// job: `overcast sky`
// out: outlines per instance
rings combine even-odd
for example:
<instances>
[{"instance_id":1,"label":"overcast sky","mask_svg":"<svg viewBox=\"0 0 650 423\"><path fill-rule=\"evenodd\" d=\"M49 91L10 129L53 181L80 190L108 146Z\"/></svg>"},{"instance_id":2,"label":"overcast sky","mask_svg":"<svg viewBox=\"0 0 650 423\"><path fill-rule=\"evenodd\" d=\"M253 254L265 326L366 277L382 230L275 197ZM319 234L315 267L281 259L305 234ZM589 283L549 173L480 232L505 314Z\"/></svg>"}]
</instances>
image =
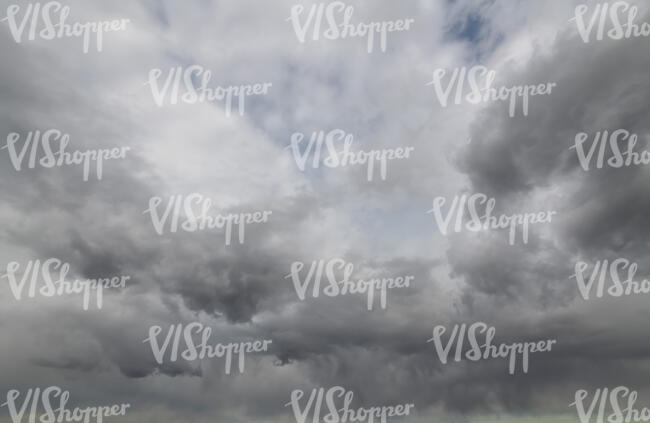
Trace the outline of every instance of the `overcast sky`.
<instances>
[{"instance_id":1,"label":"overcast sky","mask_svg":"<svg viewBox=\"0 0 650 423\"><path fill-rule=\"evenodd\" d=\"M66 0L70 22L130 19L124 31L104 33L101 53L92 47L85 55L81 38L14 40L8 21L0 22L0 146L9 134L56 129L70 135L70 151L130 146L125 159L105 160L102 178L85 181L80 166L14 169L8 149L0 149L0 274L9 263L57 258L70 264L69 279L130 275L126 288L106 290L102 308L82 309L80 296L14 298L7 277L0 285L0 403L8 391L55 385L70 391L72 406L131 404L126 416L105 418L110 422L189 422L286 423L296 421L288 404L292 390L339 386L354 391L354 407L413 403L411 416L390 418L395 422L579 422L572 403L576 390L624 385L639 392L638 406L650 405L650 345L647 295L582 299L573 275L575 262L625 258L638 264L637 281L650 277L650 166L583 170L572 146L577 133L624 129L639 135L638 152L649 147L650 40L645 37L583 42L574 20L575 1L463 0L352 1L355 23L415 19L409 30L389 33L385 51L367 52L365 39L310 40L300 43L288 18L294 4L312 5L309 1L192 0L111 2ZM475 322L494 325L499 342L557 339L551 352L532 354L529 372L509 375L505 359L441 363L430 340L434 326ZM247 354L245 372L225 374L222 359L158 364L146 339L153 324L163 328L197 321L212 328L213 343L271 338L268 352ZM156 234L148 209L150 198L202 193L219 212L273 211L267 223L247 225L245 241L225 245L223 230ZM557 211L551 223L531 225L528 242L509 243L507 230L442 234L431 212L433 198L479 193L495 198L498 213ZM354 265L353 278L415 276L409 287L388 290L387 308L367 309L364 295L299 299L289 276L293 262L306 262L339 257ZM495 87L555 82L552 94L530 97L528 115L509 116L507 102L441 106L431 82L434 70L483 65L496 72ZM270 82L268 94L247 96L244 115L227 114L220 102L157 106L148 81L150 71L197 64L212 72L210 87ZM353 135L352 151L415 147L409 159L389 161L386 176L368 181L363 166L299 170L289 147L293 133L310 133L337 129ZM647 4L639 0L637 23L650 21ZM8 407L1 407L0 422L10 422ZM0 0L0 18L13 2Z\"/></svg>"}]
</instances>

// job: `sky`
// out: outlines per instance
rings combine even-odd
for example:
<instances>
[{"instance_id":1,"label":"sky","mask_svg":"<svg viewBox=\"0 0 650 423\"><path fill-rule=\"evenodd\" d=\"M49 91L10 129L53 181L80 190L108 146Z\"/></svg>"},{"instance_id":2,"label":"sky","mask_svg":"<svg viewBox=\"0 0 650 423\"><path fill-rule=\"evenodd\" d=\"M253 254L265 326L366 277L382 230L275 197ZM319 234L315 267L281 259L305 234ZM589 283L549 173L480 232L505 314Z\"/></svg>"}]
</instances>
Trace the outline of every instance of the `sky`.
<instances>
[{"instance_id":1,"label":"sky","mask_svg":"<svg viewBox=\"0 0 650 423\"><path fill-rule=\"evenodd\" d=\"M368 53L366 38L313 39L311 30L301 43L290 18L294 6L302 4L301 26L315 1L139 0L116 2L66 0L69 23L128 19L124 30L104 32L101 52L92 41L86 54L80 37L27 40L31 19L18 43L7 20L0 21L0 147L18 133L18 153L30 132L54 129L69 135L68 151L129 147L123 158L104 160L101 180L93 168L85 181L82 166L15 166L10 147L0 149L0 349L0 404L12 390L20 391L19 407L29 388L57 386L70 392L69 408L130 403L125 415L103 419L118 422L174 422L299 423L290 406L292 392L304 390L303 408L312 389L342 387L354 393L354 408L414 403L411 414L387 421L409 423L580 422L574 403L576 391L623 386L638 392L637 408L650 403L650 345L647 294L583 298L574 274L577 262L593 264L623 258L639 266L634 280L649 279L650 166L583 168L573 143L577 134L586 132L590 146L595 133L623 129L639 136L635 152L649 149L650 46L648 37L610 38L583 40L575 20L575 1L467 0L345 1L353 8L352 23L414 19L408 30L388 32L385 51L378 44ZM496 328L496 341L507 343L555 339L552 351L531 354L528 372L509 373L507 359L441 361L431 340L434 326L446 326L445 344L454 325L477 322ZM225 372L222 358L158 362L148 338L152 327L161 327L160 345L170 327L196 322L211 329L211 343L273 340L266 351L246 354L244 371ZM556 211L551 222L530 225L526 243L519 232L512 243L506 229L444 233L431 212L435 197L446 197L445 212L454 198L477 193L494 199L498 214ZM70 264L66 280L130 276L123 288L105 289L102 307L83 308L82 295L15 297L9 275L11 263L19 263L19 281L28 262L50 259ZM550 95L530 96L526 115L519 101L512 117L506 101L454 104L442 105L431 82L436 69L445 69L444 89L454 69L480 66L495 71L494 87L555 83ZM229 246L222 229L157 233L149 200L161 198L160 215L171 195L186 198L195 192L212 201L212 214L272 211L266 222L246 224L243 243L235 229ZM340 259L352 265L351 280L414 276L408 287L389 289L385 309L376 298L370 311L364 294L312 297L311 285L302 301L291 277L293 263L303 262L302 282L313 261ZM210 71L209 88L270 83L267 94L246 96L243 116L217 101L157 105L150 71L161 69L160 88L170 69L194 65ZM292 136L305 134L298 148L304 154L312 132L338 130L353 136L350 152L413 147L408 158L388 160L386 175L367 179L366 166L312 167L311 155L302 171L292 151ZM18 25L30 3L0 0L0 19L18 4ZM636 24L650 21L647 3L637 0ZM0 422L14 422L6 404L0 408ZM587 21L598 3L587 1Z\"/></svg>"}]
</instances>

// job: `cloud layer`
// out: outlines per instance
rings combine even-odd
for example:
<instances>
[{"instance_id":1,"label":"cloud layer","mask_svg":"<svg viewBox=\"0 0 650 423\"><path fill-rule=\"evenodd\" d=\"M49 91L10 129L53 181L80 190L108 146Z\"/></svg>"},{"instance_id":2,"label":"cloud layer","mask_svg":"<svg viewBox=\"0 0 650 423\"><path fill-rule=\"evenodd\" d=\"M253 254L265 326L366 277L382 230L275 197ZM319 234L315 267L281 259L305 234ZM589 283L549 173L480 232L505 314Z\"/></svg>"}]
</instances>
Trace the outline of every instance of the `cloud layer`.
<instances>
[{"instance_id":1,"label":"cloud layer","mask_svg":"<svg viewBox=\"0 0 650 423\"><path fill-rule=\"evenodd\" d=\"M7 22L0 23L1 77L0 125L3 135L55 128L70 135L70 149L131 147L124 160L105 161L103 179L83 180L80 166L15 169L7 149L0 150L0 254L2 266L55 257L70 264L70 279L131 275L125 290L106 290L102 309L82 310L79 296L15 298L5 277L0 292L0 368L2 392L54 385L70 390L73 405L132 403L123 421L192 421L283 422L295 419L288 404L292 390L340 386L355 392L355 406L415 403L415 413L401 421L518 421L538 417L554 421L578 421L569 405L576 390L623 385L639 391L639 404L650 394L645 295L583 300L572 277L575 263L626 258L638 264L638 281L649 273L649 166L583 170L572 147L576 134L623 128L639 136L638 151L648 147L650 45L647 37L583 42L575 25L573 2L539 5L523 1L437 0L373 3L354 2L354 20L366 22L414 18L412 30L389 33L386 52L367 53L364 40L356 38L299 42L288 19L293 2L283 0L264 6L254 1L137 1L121 4L69 0L71 21L130 19L126 31L105 33L103 51L84 54L79 37L15 42ZM440 363L430 340L433 327L480 321L496 326L498 342L558 339L552 353L531 355L530 371L509 376L505 359ZM221 360L157 363L146 340L151 325L168 326L195 321L211 327L213 339L225 342L272 338L270 351L247 356L245 373L225 375ZM273 210L269 223L247 226L245 242L226 246L219 230L157 234L146 211L151 197L202 193L222 212ZM507 230L442 234L430 212L433 197L483 193L496 199L498 213L556 210L552 225L532 225L528 244L509 245ZM272 82L269 95L248 97L244 116L227 116L217 103L156 106L147 82L150 71L194 64L211 71L213 86ZM552 95L531 97L528 115L509 116L506 102L441 106L430 83L433 70L477 66L495 69L497 87L556 82ZM368 311L362 294L299 299L290 277L292 262L305 262L304 277L312 261L341 258L354 265L353 280L414 275L410 287L389 290L387 306ZM298 168L290 149L292 134L316 132L338 129L354 135L353 151L415 147L410 159L389 161L386 179L367 180L365 166ZM639 5L639 22L650 21L644 5ZM3 407L0 421L11 421Z\"/></svg>"}]
</instances>

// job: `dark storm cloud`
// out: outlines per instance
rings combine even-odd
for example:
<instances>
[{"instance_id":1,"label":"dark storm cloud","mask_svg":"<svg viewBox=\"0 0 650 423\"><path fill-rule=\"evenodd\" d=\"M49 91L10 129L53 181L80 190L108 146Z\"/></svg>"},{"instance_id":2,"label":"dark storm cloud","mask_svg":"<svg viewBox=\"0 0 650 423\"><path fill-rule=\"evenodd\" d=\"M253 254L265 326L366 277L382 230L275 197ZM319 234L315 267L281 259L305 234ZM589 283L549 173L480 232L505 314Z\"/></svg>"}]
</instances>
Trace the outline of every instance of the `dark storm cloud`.
<instances>
[{"instance_id":1,"label":"dark storm cloud","mask_svg":"<svg viewBox=\"0 0 650 423\"><path fill-rule=\"evenodd\" d=\"M468 421L489 413L563 414L575 389L618 383L649 390L643 371L650 346L642 335L647 314L643 296L582 302L571 278L574 258L629 257L650 273L647 257L648 169L641 167L582 171L570 146L576 132L623 128L644 136L648 130L648 43L643 39L583 44L565 18L545 24L558 26L555 41L512 71L499 68L499 79L513 84L557 82L553 95L532 98L529 115L509 118L501 102L484 110L439 108L422 77L443 62L489 60L521 35L517 18L533 12L523 3L421 1L397 6L355 8L360 20L414 16L418 26L390 41L392 49L385 55L366 55L363 43L350 40L299 45L286 20L291 2L264 12L251 3L208 5L133 3L118 14L140 18L128 43L117 40L102 54L84 56L64 43L16 44L4 30L0 45L13 59L2 63L0 124L5 134L54 127L70 133L75 147L132 146L126 161L106 162L104 179L82 182L80 168L14 170L4 149L0 151L2 261L55 257L70 262L75 278L127 274L133 277L123 292L107 294L103 311L81 311L73 298L18 302L4 289L0 328L10 342L0 351L5 389L65 382L83 401L98 403L129 396L135 408L130 421L231 421L293 419L285 405L292 390L340 385L353 390L359 405L414 403L425 421L440 413L449 421ZM144 83L148 69L175 64L178 57L207 65L218 76L273 80L276 93L246 109L250 116L225 120L214 107L155 109ZM508 246L506 233L440 235L430 220L413 218L415 208L423 216L432 195L458 190L492 194L503 211L558 210L558 220L548 227L531 229L530 243ZM228 204L224 211L273 209L269 224L248 227L245 244L226 246L220 231L157 235L145 210L150 196L193 193L204 188ZM300 173L286 148L291 133L339 128L354 134L361 149L414 145L417 153L412 160L389 169L388 181L367 182L361 169L326 169ZM221 361L156 363L146 339L150 325L168 326L198 320L210 326L219 340L274 339L270 352L249 357L244 375L224 375ZM557 338L559 344L551 353L532 356L530 373L509 375L504 360L440 364L429 340L433 326L480 321L496 326L499 342ZM364 295L299 299L288 276L291 263L341 257L355 265L354 277L415 275L409 289L389 291L387 310L366 310ZM449 41L445 18L462 23ZM471 144L457 147L463 135L471 135ZM258 28L253 38L245 38L248 27ZM92 15L93 6L77 6Z\"/></svg>"},{"instance_id":2,"label":"dark storm cloud","mask_svg":"<svg viewBox=\"0 0 650 423\"><path fill-rule=\"evenodd\" d=\"M572 389L622 384L648 390L647 381L637 377L636 367L646 365L650 344L640 339L636 319L642 315L642 298L602 299L595 303L583 303L577 292L575 279L570 279L576 259L598 260L624 257L639 262L639 273L647 275L650 263L641 251L647 246L649 231L647 218L650 208L646 193L649 187L647 167L639 166L617 169L593 169L585 173L570 147L576 134L623 128L640 135L637 151L647 148L649 102L644 94L650 90L649 81L642 74L650 64L646 39L631 39L624 43L609 40L584 44L571 25L558 33L551 49L533 55L526 67L507 74L507 83L520 84L548 81L557 83L557 92L550 96L532 100L529 116L508 117L503 105L498 103L481 112L472 125L472 141L457 157L456 164L471 180L470 192L482 192L495 197L502 209L541 210L558 210L558 223L526 245L508 246L505 232L479 238L466 233L450 238L449 260L455 274L467 283L461 297L466 314L490 322L507 338L544 335L558 338L558 349L534 364L538 369L526 376L526 382L490 375L490 389L482 384L482 377L472 373L472 385L480 391L479 398L487 398L493 389L501 406L514 412L542 407L543 392L560 389L570 397ZM460 399L451 398L449 404L456 409L466 409L469 405ZM494 408L483 403L481 408Z\"/></svg>"}]
</instances>

